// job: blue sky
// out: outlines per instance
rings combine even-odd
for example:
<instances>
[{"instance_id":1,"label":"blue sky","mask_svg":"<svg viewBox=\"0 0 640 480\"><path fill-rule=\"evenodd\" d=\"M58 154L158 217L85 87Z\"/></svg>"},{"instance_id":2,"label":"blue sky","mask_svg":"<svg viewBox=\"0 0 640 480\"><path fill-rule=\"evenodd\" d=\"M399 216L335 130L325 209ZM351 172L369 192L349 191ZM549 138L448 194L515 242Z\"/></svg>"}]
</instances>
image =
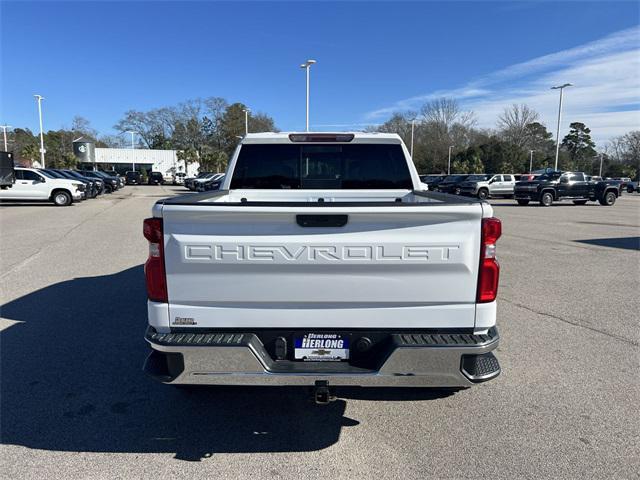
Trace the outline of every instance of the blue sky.
<instances>
[{"instance_id":1,"label":"blue sky","mask_svg":"<svg viewBox=\"0 0 640 480\"><path fill-rule=\"evenodd\" d=\"M640 26L638 2L361 2L136 2L4 2L0 3L1 87L0 122L37 129L37 114L33 93L43 94L45 130L69 125L74 114L88 118L102 134L114 133L112 127L127 109L144 110L173 104L194 97L220 96L272 115L281 130L304 129L304 73L298 65L309 57L319 61L312 69L311 125L318 129L355 129L385 121L394 110L416 109L426 100L440 96L455 96L465 108L474 110L480 127L492 127L502 108L514 102L524 102L540 112L543 123L554 129L558 94L547 87L559 82L572 82L577 86L567 91L563 129L572 121L587 122L598 142L640 127Z\"/></svg>"}]
</instances>

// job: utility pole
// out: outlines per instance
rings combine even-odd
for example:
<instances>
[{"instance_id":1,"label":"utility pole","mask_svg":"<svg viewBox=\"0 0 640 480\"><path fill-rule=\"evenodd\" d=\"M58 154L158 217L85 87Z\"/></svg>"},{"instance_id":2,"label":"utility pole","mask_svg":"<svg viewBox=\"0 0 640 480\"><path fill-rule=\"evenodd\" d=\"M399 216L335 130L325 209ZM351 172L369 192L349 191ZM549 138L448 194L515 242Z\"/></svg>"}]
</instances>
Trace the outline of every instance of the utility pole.
<instances>
[{"instance_id":1,"label":"utility pole","mask_svg":"<svg viewBox=\"0 0 640 480\"><path fill-rule=\"evenodd\" d=\"M556 148L555 165L554 170L557 171L558 169L558 163L560 143L559 135L560 129L562 109L563 99L563 90L567 87L574 85L570 83L566 83L558 86L551 87L551 89L559 89L560 91L559 104L557 125L556 144Z\"/></svg>"},{"instance_id":2,"label":"utility pole","mask_svg":"<svg viewBox=\"0 0 640 480\"><path fill-rule=\"evenodd\" d=\"M413 161L414 140L414 132L415 124L415 120L414 118L411 122L411 135L410 150L410 154Z\"/></svg>"},{"instance_id":3,"label":"utility pole","mask_svg":"<svg viewBox=\"0 0 640 480\"><path fill-rule=\"evenodd\" d=\"M536 151L534 150L530 150L530 166L529 173L533 172L532 171L533 157L533 153Z\"/></svg>"},{"instance_id":4,"label":"utility pole","mask_svg":"<svg viewBox=\"0 0 640 480\"><path fill-rule=\"evenodd\" d=\"M43 96L36 94L34 96L37 100L39 116L40 138L40 148L41 168L45 168L45 153L43 131L43 127L42 112L41 103L44 98Z\"/></svg>"},{"instance_id":5,"label":"utility pole","mask_svg":"<svg viewBox=\"0 0 640 480\"><path fill-rule=\"evenodd\" d=\"M310 85L310 69L311 65L315 64L317 60L313 60L309 59L305 63L300 65L300 67L306 70L306 132L309 132L309 107Z\"/></svg>"},{"instance_id":6,"label":"utility pole","mask_svg":"<svg viewBox=\"0 0 640 480\"><path fill-rule=\"evenodd\" d=\"M600 158L600 163L599 172L599 176L602 177L603 159L603 153L601 153L599 154Z\"/></svg>"},{"instance_id":7,"label":"utility pole","mask_svg":"<svg viewBox=\"0 0 640 480\"><path fill-rule=\"evenodd\" d=\"M450 175L451 161L451 154L452 148L455 146L451 145L453 146L449 146L448 153L448 170L447 174Z\"/></svg>"},{"instance_id":8,"label":"utility pole","mask_svg":"<svg viewBox=\"0 0 640 480\"><path fill-rule=\"evenodd\" d=\"M245 114L245 137L248 133L248 115L250 111L250 109L246 108L242 110Z\"/></svg>"},{"instance_id":9,"label":"utility pole","mask_svg":"<svg viewBox=\"0 0 640 480\"><path fill-rule=\"evenodd\" d=\"M135 134L138 132L132 131L128 131L125 133L130 133L131 135L131 149L134 150L135 150L135 145L134 140ZM133 151L132 154L132 170L135 171L135 151Z\"/></svg>"},{"instance_id":10,"label":"utility pole","mask_svg":"<svg viewBox=\"0 0 640 480\"><path fill-rule=\"evenodd\" d=\"M0 129L1 127L3 130L4 147L4 151L6 152L8 151L7 134L7 129L12 128L12 126L8 125L0 125Z\"/></svg>"}]
</instances>

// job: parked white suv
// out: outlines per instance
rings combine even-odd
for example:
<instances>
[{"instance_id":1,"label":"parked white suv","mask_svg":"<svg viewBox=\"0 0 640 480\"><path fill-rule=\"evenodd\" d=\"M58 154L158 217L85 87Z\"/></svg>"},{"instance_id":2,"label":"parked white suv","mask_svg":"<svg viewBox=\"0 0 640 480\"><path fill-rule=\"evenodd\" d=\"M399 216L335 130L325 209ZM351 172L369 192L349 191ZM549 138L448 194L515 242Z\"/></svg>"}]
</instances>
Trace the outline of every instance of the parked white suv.
<instances>
[{"instance_id":1,"label":"parked white suv","mask_svg":"<svg viewBox=\"0 0 640 480\"><path fill-rule=\"evenodd\" d=\"M15 168L15 183L11 189L0 190L0 200L21 201L49 201L58 206L66 206L82 199L82 193L86 186L81 182L68 179L49 178L34 169L28 168Z\"/></svg>"}]
</instances>

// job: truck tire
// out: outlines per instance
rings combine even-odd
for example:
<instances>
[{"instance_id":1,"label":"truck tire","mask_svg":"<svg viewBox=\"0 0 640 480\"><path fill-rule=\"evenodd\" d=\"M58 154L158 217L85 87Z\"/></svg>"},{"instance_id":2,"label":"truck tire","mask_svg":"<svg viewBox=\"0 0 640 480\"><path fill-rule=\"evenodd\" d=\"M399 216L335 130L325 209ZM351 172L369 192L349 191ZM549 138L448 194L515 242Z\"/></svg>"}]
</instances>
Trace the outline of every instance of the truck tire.
<instances>
[{"instance_id":1,"label":"truck tire","mask_svg":"<svg viewBox=\"0 0 640 480\"><path fill-rule=\"evenodd\" d=\"M541 197L540 198L540 205L547 207L551 206L553 203L553 194L550 192L543 192Z\"/></svg>"},{"instance_id":2,"label":"truck tire","mask_svg":"<svg viewBox=\"0 0 640 480\"><path fill-rule=\"evenodd\" d=\"M615 204L617 196L616 195L613 191L607 191L609 192L605 192L604 196L599 199L599 203L604 206L611 206Z\"/></svg>"},{"instance_id":3,"label":"truck tire","mask_svg":"<svg viewBox=\"0 0 640 480\"><path fill-rule=\"evenodd\" d=\"M489 197L489 193L487 189L485 188L483 188L478 191L477 195L479 199L484 200L488 198Z\"/></svg>"},{"instance_id":4,"label":"truck tire","mask_svg":"<svg viewBox=\"0 0 640 480\"><path fill-rule=\"evenodd\" d=\"M518 199L517 201L518 205L523 206L525 206L529 204L530 200L522 199Z\"/></svg>"},{"instance_id":5,"label":"truck tire","mask_svg":"<svg viewBox=\"0 0 640 480\"><path fill-rule=\"evenodd\" d=\"M588 200L575 200L572 202L576 205L584 205L586 204Z\"/></svg>"},{"instance_id":6,"label":"truck tire","mask_svg":"<svg viewBox=\"0 0 640 480\"><path fill-rule=\"evenodd\" d=\"M58 190L53 193L52 196L53 203L57 206L66 206L71 205L73 200L71 195L67 192L63 190Z\"/></svg>"}]
</instances>

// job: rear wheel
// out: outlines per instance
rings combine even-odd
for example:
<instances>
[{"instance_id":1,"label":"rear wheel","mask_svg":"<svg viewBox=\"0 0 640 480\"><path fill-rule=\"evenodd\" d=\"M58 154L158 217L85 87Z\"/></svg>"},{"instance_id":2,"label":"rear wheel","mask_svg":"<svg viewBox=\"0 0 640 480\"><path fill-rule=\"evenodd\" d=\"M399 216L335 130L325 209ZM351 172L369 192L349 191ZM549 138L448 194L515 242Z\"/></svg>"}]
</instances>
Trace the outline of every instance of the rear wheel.
<instances>
[{"instance_id":1,"label":"rear wheel","mask_svg":"<svg viewBox=\"0 0 640 480\"><path fill-rule=\"evenodd\" d=\"M460 195L461 191L462 190L458 187L456 187L454 191L454 192L456 195Z\"/></svg>"},{"instance_id":2,"label":"rear wheel","mask_svg":"<svg viewBox=\"0 0 640 480\"><path fill-rule=\"evenodd\" d=\"M553 203L553 196L550 192L547 192L543 193L540 199L540 204L543 206L548 207L552 205Z\"/></svg>"},{"instance_id":3,"label":"rear wheel","mask_svg":"<svg viewBox=\"0 0 640 480\"><path fill-rule=\"evenodd\" d=\"M484 200L488 198L489 194L488 190L486 189L480 189L477 195L479 199Z\"/></svg>"},{"instance_id":4,"label":"rear wheel","mask_svg":"<svg viewBox=\"0 0 640 480\"><path fill-rule=\"evenodd\" d=\"M53 201L56 206L67 206L71 204L72 202L72 198L70 194L68 192L64 191L58 191L53 194Z\"/></svg>"},{"instance_id":5,"label":"rear wheel","mask_svg":"<svg viewBox=\"0 0 640 480\"><path fill-rule=\"evenodd\" d=\"M523 206L525 206L529 204L530 200L522 199L518 199L517 201L518 205Z\"/></svg>"},{"instance_id":6,"label":"rear wheel","mask_svg":"<svg viewBox=\"0 0 640 480\"><path fill-rule=\"evenodd\" d=\"M587 200L575 200L572 202L576 205L585 205L587 202Z\"/></svg>"},{"instance_id":7,"label":"rear wheel","mask_svg":"<svg viewBox=\"0 0 640 480\"><path fill-rule=\"evenodd\" d=\"M611 191L607 192L606 192L603 198L599 199L599 203L604 206L611 206L615 204L617 198L615 193Z\"/></svg>"}]
</instances>

